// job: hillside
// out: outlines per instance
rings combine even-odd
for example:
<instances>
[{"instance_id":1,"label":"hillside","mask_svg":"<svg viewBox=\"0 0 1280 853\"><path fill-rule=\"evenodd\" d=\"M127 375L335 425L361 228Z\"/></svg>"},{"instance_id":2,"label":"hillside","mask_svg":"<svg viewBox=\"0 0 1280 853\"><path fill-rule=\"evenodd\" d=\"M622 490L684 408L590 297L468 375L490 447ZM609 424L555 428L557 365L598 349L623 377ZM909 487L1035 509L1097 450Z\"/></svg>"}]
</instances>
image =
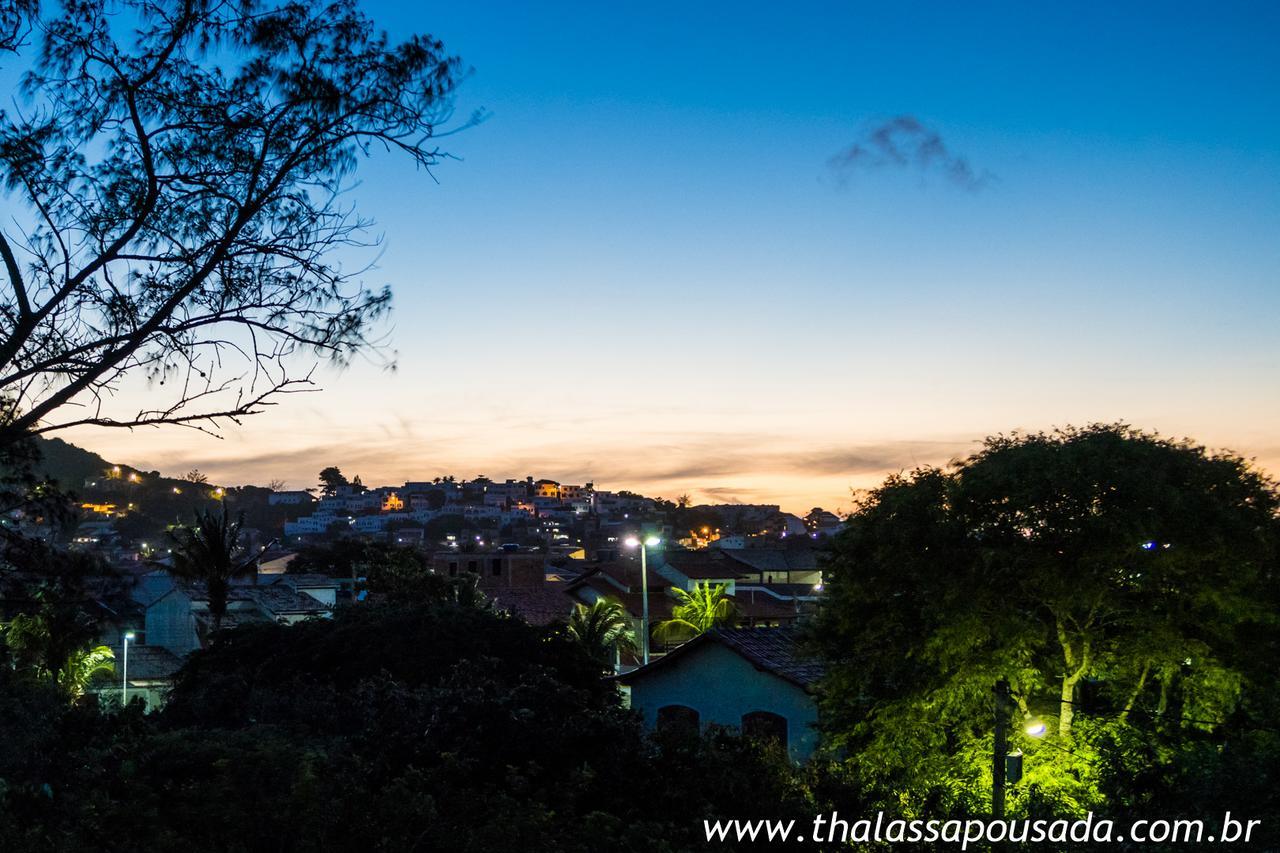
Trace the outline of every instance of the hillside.
<instances>
[{"instance_id":1,"label":"hillside","mask_svg":"<svg viewBox=\"0 0 1280 853\"><path fill-rule=\"evenodd\" d=\"M88 479L101 476L112 467L112 463L107 461L97 454L69 443L59 438L38 438L37 443L41 453L41 461L37 469L43 477L56 482L64 488L78 488ZM122 466L123 471L133 470Z\"/></svg>"}]
</instances>

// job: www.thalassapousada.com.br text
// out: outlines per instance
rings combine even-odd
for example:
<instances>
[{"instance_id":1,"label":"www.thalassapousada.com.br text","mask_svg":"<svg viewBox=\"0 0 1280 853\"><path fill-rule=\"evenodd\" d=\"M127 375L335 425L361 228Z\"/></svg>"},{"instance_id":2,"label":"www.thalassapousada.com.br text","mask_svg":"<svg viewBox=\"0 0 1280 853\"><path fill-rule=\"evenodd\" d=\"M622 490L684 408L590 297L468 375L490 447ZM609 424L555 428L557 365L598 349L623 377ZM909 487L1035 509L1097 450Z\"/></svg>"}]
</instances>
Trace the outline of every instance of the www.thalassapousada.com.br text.
<instances>
[{"instance_id":1,"label":"www.thalassapousada.com.br text","mask_svg":"<svg viewBox=\"0 0 1280 853\"><path fill-rule=\"evenodd\" d=\"M1081 819L900 819L880 812L869 818L847 819L834 812L815 816L809 826L798 820L743 819L703 820L707 841L732 841L814 843L933 843L952 844L962 851L976 845L1005 842L1043 844L1098 843L1184 843L1231 844L1248 843L1256 838L1261 821L1236 818L1228 811L1220 821L1180 818L1121 821L1096 817L1091 813Z\"/></svg>"}]
</instances>

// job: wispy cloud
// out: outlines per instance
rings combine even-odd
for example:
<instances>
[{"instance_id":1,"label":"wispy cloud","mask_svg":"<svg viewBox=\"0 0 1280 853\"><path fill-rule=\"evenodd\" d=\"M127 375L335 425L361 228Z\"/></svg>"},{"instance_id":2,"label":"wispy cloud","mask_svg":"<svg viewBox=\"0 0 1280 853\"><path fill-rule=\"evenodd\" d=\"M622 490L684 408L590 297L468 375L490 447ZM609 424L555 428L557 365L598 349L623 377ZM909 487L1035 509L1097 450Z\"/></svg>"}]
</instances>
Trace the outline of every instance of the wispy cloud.
<instances>
[{"instance_id":1,"label":"wispy cloud","mask_svg":"<svg viewBox=\"0 0 1280 853\"><path fill-rule=\"evenodd\" d=\"M889 168L914 169L922 173L939 174L952 184L968 191L978 191L995 178L990 172L976 170L965 157L951 150L937 131L926 126L914 116L900 115L870 127L858 140L828 159L828 169L840 185L847 185L857 171Z\"/></svg>"},{"instance_id":2,"label":"wispy cloud","mask_svg":"<svg viewBox=\"0 0 1280 853\"><path fill-rule=\"evenodd\" d=\"M216 459L205 452L153 454L151 461L166 470L181 471L198 464L202 471L229 483L260 483L279 476L296 486L309 485L321 467L337 464L347 475L360 474L367 483L394 482L446 474L470 477L482 472L497 477L519 477L528 474L606 483L613 487L651 488L662 494L681 490L704 491L720 488L746 499L756 496L760 478L859 478L912 468L922 464L940 464L973 451L975 444L965 439L822 443L807 447L785 436L768 433L647 434L622 438L600 436L594 441L536 440L503 452L481 452L463 437L449 432L427 440L410 427L388 435L334 436L334 440L307 442L290 448L283 437L277 450L225 447Z\"/></svg>"}]
</instances>

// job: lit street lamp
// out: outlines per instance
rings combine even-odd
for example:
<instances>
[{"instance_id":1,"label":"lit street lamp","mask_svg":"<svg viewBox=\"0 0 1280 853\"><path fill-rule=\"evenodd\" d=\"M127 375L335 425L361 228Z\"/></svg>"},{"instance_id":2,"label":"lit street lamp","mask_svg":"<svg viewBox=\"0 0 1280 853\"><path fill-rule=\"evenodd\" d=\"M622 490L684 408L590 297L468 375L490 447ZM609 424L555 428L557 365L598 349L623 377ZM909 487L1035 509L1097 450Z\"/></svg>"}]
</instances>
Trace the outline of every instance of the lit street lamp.
<instances>
[{"instance_id":1,"label":"lit street lamp","mask_svg":"<svg viewBox=\"0 0 1280 853\"><path fill-rule=\"evenodd\" d=\"M128 648L129 642L135 638L135 632L129 631L123 635L122 696L122 708L127 704L127 700L128 678L127 674L128 660Z\"/></svg>"},{"instance_id":2,"label":"lit street lamp","mask_svg":"<svg viewBox=\"0 0 1280 853\"><path fill-rule=\"evenodd\" d=\"M642 541L634 537L630 537L623 543L629 547L640 547L642 611L642 635L641 640L642 664L647 665L649 661L649 607L647 577L647 548L659 545L661 540L654 536L649 536Z\"/></svg>"}]
</instances>

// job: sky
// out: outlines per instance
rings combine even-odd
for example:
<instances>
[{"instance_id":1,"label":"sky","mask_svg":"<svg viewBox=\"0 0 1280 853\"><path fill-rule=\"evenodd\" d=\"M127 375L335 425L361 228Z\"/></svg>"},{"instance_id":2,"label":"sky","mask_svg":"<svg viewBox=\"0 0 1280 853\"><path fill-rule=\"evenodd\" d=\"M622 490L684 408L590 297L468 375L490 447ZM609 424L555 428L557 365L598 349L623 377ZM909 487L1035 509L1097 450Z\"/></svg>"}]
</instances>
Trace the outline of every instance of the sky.
<instances>
[{"instance_id":1,"label":"sky","mask_svg":"<svg viewBox=\"0 0 1280 853\"><path fill-rule=\"evenodd\" d=\"M439 476L542 477L673 498L849 509L852 490L875 486L889 473L968 455L989 434L1115 420L1241 453L1280 474L1280 32L1278 3L993 4L989 3L468 3L366 3L392 36L429 31L474 70L458 93L457 116L484 108L488 120L443 141L453 159L427 174L382 154L362 164L353 197L383 239L367 283L393 287L396 311L384 330L396 354L394 372L372 360L319 374L324 391L292 397L216 439L189 430L79 431L65 436L114 460L175 474L197 466L218 482L313 486L319 469L332 464L372 485Z\"/></svg>"}]
</instances>

